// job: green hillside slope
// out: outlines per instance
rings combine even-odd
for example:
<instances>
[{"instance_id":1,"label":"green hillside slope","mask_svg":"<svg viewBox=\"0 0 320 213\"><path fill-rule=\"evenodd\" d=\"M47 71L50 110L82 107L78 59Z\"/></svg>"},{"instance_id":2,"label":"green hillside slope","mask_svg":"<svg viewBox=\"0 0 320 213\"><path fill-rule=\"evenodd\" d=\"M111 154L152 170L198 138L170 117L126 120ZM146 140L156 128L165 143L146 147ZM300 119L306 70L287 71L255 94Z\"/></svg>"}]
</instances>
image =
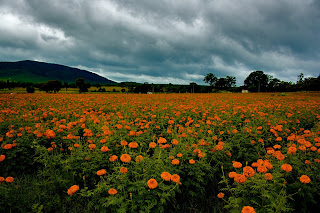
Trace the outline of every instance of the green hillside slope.
<instances>
[{"instance_id":1,"label":"green hillside slope","mask_svg":"<svg viewBox=\"0 0 320 213\"><path fill-rule=\"evenodd\" d=\"M33 61L25 60L27 61L11 62L0 62L0 80L6 80L10 79L11 81L30 82L36 83L45 82L49 80L58 80L62 82L74 83L77 78L84 78L86 82L92 83L107 84L117 83L106 78L85 70L81 70L76 68L73 68L62 65Z\"/></svg>"}]
</instances>

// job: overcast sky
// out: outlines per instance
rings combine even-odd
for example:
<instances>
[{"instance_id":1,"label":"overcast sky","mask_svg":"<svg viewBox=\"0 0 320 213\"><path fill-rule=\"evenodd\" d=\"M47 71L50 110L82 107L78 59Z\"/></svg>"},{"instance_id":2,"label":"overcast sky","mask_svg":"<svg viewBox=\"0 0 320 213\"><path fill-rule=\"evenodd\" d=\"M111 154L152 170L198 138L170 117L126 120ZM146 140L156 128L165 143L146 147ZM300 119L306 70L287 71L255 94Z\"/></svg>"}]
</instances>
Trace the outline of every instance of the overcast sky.
<instances>
[{"instance_id":1,"label":"overcast sky","mask_svg":"<svg viewBox=\"0 0 320 213\"><path fill-rule=\"evenodd\" d=\"M34 60L52 63L56 63L88 70L118 82L129 81L156 83L188 84L192 82L204 85L203 78L208 73L214 73L217 77L236 76L237 85L243 85L243 81L252 71L260 70L281 80L296 82L299 73L304 73L305 77L317 77L320 73L320 0L314 0L155 0L110 0L0 0L0 61Z\"/></svg>"}]
</instances>

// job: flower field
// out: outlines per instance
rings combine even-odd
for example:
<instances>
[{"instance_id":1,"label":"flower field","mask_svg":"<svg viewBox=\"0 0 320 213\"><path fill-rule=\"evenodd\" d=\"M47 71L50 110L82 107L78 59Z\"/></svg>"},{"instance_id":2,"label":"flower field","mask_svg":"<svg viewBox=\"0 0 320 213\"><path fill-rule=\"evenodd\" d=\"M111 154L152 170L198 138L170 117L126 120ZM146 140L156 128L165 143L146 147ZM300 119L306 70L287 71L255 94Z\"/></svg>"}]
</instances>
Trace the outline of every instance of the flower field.
<instances>
[{"instance_id":1,"label":"flower field","mask_svg":"<svg viewBox=\"0 0 320 213\"><path fill-rule=\"evenodd\" d=\"M118 94L0 94L0 212L209 212L319 212L320 190L320 93L289 93L287 94L154 94L150 95Z\"/></svg>"}]
</instances>

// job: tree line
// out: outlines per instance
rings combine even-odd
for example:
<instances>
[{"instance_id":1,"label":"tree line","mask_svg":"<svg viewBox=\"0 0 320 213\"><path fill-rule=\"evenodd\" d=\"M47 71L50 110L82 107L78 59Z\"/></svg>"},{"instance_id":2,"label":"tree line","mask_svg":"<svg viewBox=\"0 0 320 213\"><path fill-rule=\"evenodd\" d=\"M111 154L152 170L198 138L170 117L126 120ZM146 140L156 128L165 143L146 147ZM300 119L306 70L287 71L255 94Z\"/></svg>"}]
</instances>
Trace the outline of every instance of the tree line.
<instances>
[{"instance_id":1,"label":"tree line","mask_svg":"<svg viewBox=\"0 0 320 213\"><path fill-rule=\"evenodd\" d=\"M297 78L297 82L295 83L290 82L282 81L277 78L275 78L271 75L266 74L262 71L253 71L248 75L244 81L244 85L239 87L239 89L243 89L247 90L251 92L283 92L306 91L320 91L320 74L317 78L313 77L304 78L304 74L300 73ZM232 76L228 76L224 78L217 78L213 73L208 73L203 80L204 82L209 83L210 87L215 89L219 89L232 90L235 86L236 82L236 78Z\"/></svg>"},{"instance_id":2,"label":"tree line","mask_svg":"<svg viewBox=\"0 0 320 213\"><path fill-rule=\"evenodd\" d=\"M216 77L214 73L209 73L204 77L203 81L209 84L209 86L201 85L192 82L188 85L160 84L150 84L147 82L143 83L129 82L122 82L117 85L128 88L128 92L135 93L149 93L147 92L156 93L198 93L219 92L224 90L232 92L240 92L243 90L247 90L251 92L283 92L306 91L320 91L320 74L317 78L311 77L305 78L303 73L300 73L297 77L297 83L282 81L270 75L266 74L262 71L253 71L248 75L244 81L244 85L239 87L236 86L236 77L232 76L220 77L221 78ZM45 83L31 83L8 81L10 80L0 81L0 89L20 87L25 87L28 93L33 93L37 87L41 91L57 93L62 89L68 90L68 88L79 88L79 93L88 92L88 87L89 89L92 85L98 89L94 92L107 92L100 84L92 84L85 82L84 78L79 78L73 83L61 82L57 80L51 80ZM121 92L125 92L124 88Z\"/></svg>"}]
</instances>

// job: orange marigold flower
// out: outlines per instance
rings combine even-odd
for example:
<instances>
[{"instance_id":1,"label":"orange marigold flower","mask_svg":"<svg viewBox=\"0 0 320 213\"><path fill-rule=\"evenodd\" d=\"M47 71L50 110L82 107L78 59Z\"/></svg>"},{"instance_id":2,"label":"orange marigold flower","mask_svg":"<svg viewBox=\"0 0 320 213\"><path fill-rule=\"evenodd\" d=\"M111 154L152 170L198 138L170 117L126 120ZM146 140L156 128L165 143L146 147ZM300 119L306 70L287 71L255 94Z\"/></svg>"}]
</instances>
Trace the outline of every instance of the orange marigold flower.
<instances>
[{"instance_id":1,"label":"orange marigold flower","mask_svg":"<svg viewBox=\"0 0 320 213\"><path fill-rule=\"evenodd\" d=\"M302 175L300 178L301 183L305 183L305 184L310 182L311 181L310 178L306 175Z\"/></svg>"},{"instance_id":2,"label":"orange marigold flower","mask_svg":"<svg viewBox=\"0 0 320 213\"><path fill-rule=\"evenodd\" d=\"M154 142L150 142L149 144L149 148L154 148L158 145Z\"/></svg>"},{"instance_id":3,"label":"orange marigold flower","mask_svg":"<svg viewBox=\"0 0 320 213\"><path fill-rule=\"evenodd\" d=\"M213 148L216 150L217 150L221 151L223 148L223 146L221 145L217 145Z\"/></svg>"},{"instance_id":4,"label":"orange marigold flower","mask_svg":"<svg viewBox=\"0 0 320 213\"><path fill-rule=\"evenodd\" d=\"M170 181L171 179L171 174L167 172L162 172L161 174L161 178L165 180L166 181Z\"/></svg>"},{"instance_id":5,"label":"orange marigold flower","mask_svg":"<svg viewBox=\"0 0 320 213\"><path fill-rule=\"evenodd\" d=\"M72 196L73 194L79 190L79 186L78 185L74 185L69 188L67 194L68 192L68 195Z\"/></svg>"},{"instance_id":6,"label":"orange marigold flower","mask_svg":"<svg viewBox=\"0 0 320 213\"><path fill-rule=\"evenodd\" d=\"M8 183L10 183L14 182L14 178L12 177L8 177L4 180Z\"/></svg>"},{"instance_id":7,"label":"orange marigold flower","mask_svg":"<svg viewBox=\"0 0 320 213\"><path fill-rule=\"evenodd\" d=\"M6 144L6 146L5 144L3 148L7 150L8 150L12 148L12 144Z\"/></svg>"},{"instance_id":8,"label":"orange marigold flower","mask_svg":"<svg viewBox=\"0 0 320 213\"><path fill-rule=\"evenodd\" d=\"M135 160L137 162L141 162L143 160L143 156L142 155L138 155Z\"/></svg>"},{"instance_id":9,"label":"orange marigold flower","mask_svg":"<svg viewBox=\"0 0 320 213\"><path fill-rule=\"evenodd\" d=\"M88 146L90 150L95 150L96 149L96 145L94 144L89 144Z\"/></svg>"},{"instance_id":10,"label":"orange marigold flower","mask_svg":"<svg viewBox=\"0 0 320 213\"><path fill-rule=\"evenodd\" d=\"M165 138L161 137L159 137L158 142L160 144L168 142L167 141Z\"/></svg>"},{"instance_id":11,"label":"orange marigold flower","mask_svg":"<svg viewBox=\"0 0 320 213\"><path fill-rule=\"evenodd\" d=\"M121 167L120 170L120 172L124 174L128 172L128 169L125 167Z\"/></svg>"},{"instance_id":12,"label":"orange marigold flower","mask_svg":"<svg viewBox=\"0 0 320 213\"><path fill-rule=\"evenodd\" d=\"M113 188L110 188L108 191L108 192L110 195L114 195L117 194L117 190Z\"/></svg>"},{"instance_id":13,"label":"orange marigold flower","mask_svg":"<svg viewBox=\"0 0 320 213\"><path fill-rule=\"evenodd\" d=\"M244 206L241 212L242 213L255 213L255 209L252 207L248 206Z\"/></svg>"},{"instance_id":14,"label":"orange marigold flower","mask_svg":"<svg viewBox=\"0 0 320 213\"><path fill-rule=\"evenodd\" d=\"M243 168L243 173L246 177L250 177L254 176L255 172L255 171L252 167L248 166L247 166Z\"/></svg>"},{"instance_id":15,"label":"orange marigold flower","mask_svg":"<svg viewBox=\"0 0 320 213\"><path fill-rule=\"evenodd\" d=\"M225 194L221 192L216 196L219 198L223 198Z\"/></svg>"},{"instance_id":16,"label":"orange marigold flower","mask_svg":"<svg viewBox=\"0 0 320 213\"><path fill-rule=\"evenodd\" d=\"M276 149L280 149L281 147L281 146L277 144L278 145L274 145L273 148Z\"/></svg>"},{"instance_id":17,"label":"orange marigold flower","mask_svg":"<svg viewBox=\"0 0 320 213\"><path fill-rule=\"evenodd\" d=\"M281 161L282 159L283 161L285 157L284 154L280 153L276 155L276 158Z\"/></svg>"},{"instance_id":18,"label":"orange marigold flower","mask_svg":"<svg viewBox=\"0 0 320 213\"><path fill-rule=\"evenodd\" d=\"M128 144L127 141L123 140L119 143L123 146L126 146Z\"/></svg>"},{"instance_id":19,"label":"orange marigold flower","mask_svg":"<svg viewBox=\"0 0 320 213\"><path fill-rule=\"evenodd\" d=\"M178 153L177 156L178 157L182 157L182 153Z\"/></svg>"},{"instance_id":20,"label":"orange marigold flower","mask_svg":"<svg viewBox=\"0 0 320 213\"><path fill-rule=\"evenodd\" d=\"M272 180L273 178L272 174L270 173L265 173L264 176L265 179L268 180Z\"/></svg>"},{"instance_id":21,"label":"orange marigold flower","mask_svg":"<svg viewBox=\"0 0 320 213\"><path fill-rule=\"evenodd\" d=\"M234 168L241 168L242 166L243 165L239 162L234 162L233 165Z\"/></svg>"},{"instance_id":22,"label":"orange marigold flower","mask_svg":"<svg viewBox=\"0 0 320 213\"><path fill-rule=\"evenodd\" d=\"M171 181L175 182L176 183L181 184L180 180L180 176L176 174L172 175L171 176Z\"/></svg>"},{"instance_id":23,"label":"orange marigold flower","mask_svg":"<svg viewBox=\"0 0 320 213\"><path fill-rule=\"evenodd\" d=\"M292 166L289 164L283 164L282 166L281 164L281 169L287 172L293 171L292 170Z\"/></svg>"},{"instance_id":24,"label":"orange marigold flower","mask_svg":"<svg viewBox=\"0 0 320 213\"><path fill-rule=\"evenodd\" d=\"M172 162L173 165L178 165L179 164L179 160L177 159L173 159Z\"/></svg>"},{"instance_id":25,"label":"orange marigold flower","mask_svg":"<svg viewBox=\"0 0 320 213\"><path fill-rule=\"evenodd\" d=\"M268 172L267 171L267 167L263 165L257 167L257 172L262 173Z\"/></svg>"},{"instance_id":26,"label":"orange marigold flower","mask_svg":"<svg viewBox=\"0 0 320 213\"><path fill-rule=\"evenodd\" d=\"M121 161L127 163L131 161L131 159L130 155L126 154L122 154L120 158Z\"/></svg>"},{"instance_id":27,"label":"orange marigold flower","mask_svg":"<svg viewBox=\"0 0 320 213\"><path fill-rule=\"evenodd\" d=\"M189 160L189 164L194 164L195 162L195 160L191 159Z\"/></svg>"},{"instance_id":28,"label":"orange marigold flower","mask_svg":"<svg viewBox=\"0 0 320 213\"><path fill-rule=\"evenodd\" d=\"M137 148L138 147L138 143L136 142L130 142L128 145L129 148Z\"/></svg>"},{"instance_id":29,"label":"orange marigold flower","mask_svg":"<svg viewBox=\"0 0 320 213\"><path fill-rule=\"evenodd\" d=\"M305 160L305 164L309 164L308 165L312 163L308 160Z\"/></svg>"},{"instance_id":30,"label":"orange marigold flower","mask_svg":"<svg viewBox=\"0 0 320 213\"><path fill-rule=\"evenodd\" d=\"M243 183L247 181L247 179L245 175L241 174L236 174L234 178L234 181L239 183Z\"/></svg>"},{"instance_id":31,"label":"orange marigold flower","mask_svg":"<svg viewBox=\"0 0 320 213\"><path fill-rule=\"evenodd\" d=\"M119 158L115 155L112 155L109 159L110 162L113 162Z\"/></svg>"},{"instance_id":32,"label":"orange marigold flower","mask_svg":"<svg viewBox=\"0 0 320 213\"><path fill-rule=\"evenodd\" d=\"M174 145L177 145L179 143L177 139L172 139L171 143Z\"/></svg>"},{"instance_id":33,"label":"orange marigold flower","mask_svg":"<svg viewBox=\"0 0 320 213\"><path fill-rule=\"evenodd\" d=\"M5 178L4 177L0 177L0 183L5 181Z\"/></svg>"},{"instance_id":34,"label":"orange marigold flower","mask_svg":"<svg viewBox=\"0 0 320 213\"><path fill-rule=\"evenodd\" d=\"M151 189L152 189L156 188L158 184L156 180L152 178L153 179L149 179L147 182L148 187Z\"/></svg>"},{"instance_id":35,"label":"orange marigold flower","mask_svg":"<svg viewBox=\"0 0 320 213\"><path fill-rule=\"evenodd\" d=\"M106 174L107 173L105 169L100 169L102 170L99 170L95 173L99 176L101 176Z\"/></svg>"},{"instance_id":36,"label":"orange marigold flower","mask_svg":"<svg viewBox=\"0 0 320 213\"><path fill-rule=\"evenodd\" d=\"M111 150L106 146L102 146L100 150L103 152L106 152Z\"/></svg>"},{"instance_id":37,"label":"orange marigold flower","mask_svg":"<svg viewBox=\"0 0 320 213\"><path fill-rule=\"evenodd\" d=\"M200 152L199 154L198 152L198 157L201 158L205 157L207 155L204 153Z\"/></svg>"},{"instance_id":38,"label":"orange marigold flower","mask_svg":"<svg viewBox=\"0 0 320 213\"><path fill-rule=\"evenodd\" d=\"M238 174L235 172L229 172L228 176L230 177L228 178L233 178Z\"/></svg>"},{"instance_id":39,"label":"orange marigold flower","mask_svg":"<svg viewBox=\"0 0 320 213\"><path fill-rule=\"evenodd\" d=\"M172 159L176 158L174 156L170 155L168 158L172 160Z\"/></svg>"},{"instance_id":40,"label":"orange marigold flower","mask_svg":"<svg viewBox=\"0 0 320 213\"><path fill-rule=\"evenodd\" d=\"M5 155L0 155L0 162L1 162L5 160Z\"/></svg>"}]
</instances>

